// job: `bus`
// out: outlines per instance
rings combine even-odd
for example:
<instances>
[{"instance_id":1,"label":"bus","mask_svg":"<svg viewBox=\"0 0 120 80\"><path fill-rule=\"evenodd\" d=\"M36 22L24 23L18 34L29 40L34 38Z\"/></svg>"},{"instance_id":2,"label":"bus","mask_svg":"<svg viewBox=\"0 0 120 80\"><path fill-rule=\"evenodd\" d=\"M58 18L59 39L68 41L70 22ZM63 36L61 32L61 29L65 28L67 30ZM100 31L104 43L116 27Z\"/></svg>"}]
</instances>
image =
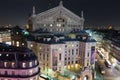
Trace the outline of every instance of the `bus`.
<instances>
[{"instance_id":1,"label":"bus","mask_svg":"<svg viewBox=\"0 0 120 80\"><path fill-rule=\"evenodd\" d=\"M104 64L105 62L106 67L111 68L112 65L109 60L105 59Z\"/></svg>"},{"instance_id":2,"label":"bus","mask_svg":"<svg viewBox=\"0 0 120 80\"><path fill-rule=\"evenodd\" d=\"M99 56L103 59L105 59L104 55L102 54L100 50L97 50Z\"/></svg>"}]
</instances>

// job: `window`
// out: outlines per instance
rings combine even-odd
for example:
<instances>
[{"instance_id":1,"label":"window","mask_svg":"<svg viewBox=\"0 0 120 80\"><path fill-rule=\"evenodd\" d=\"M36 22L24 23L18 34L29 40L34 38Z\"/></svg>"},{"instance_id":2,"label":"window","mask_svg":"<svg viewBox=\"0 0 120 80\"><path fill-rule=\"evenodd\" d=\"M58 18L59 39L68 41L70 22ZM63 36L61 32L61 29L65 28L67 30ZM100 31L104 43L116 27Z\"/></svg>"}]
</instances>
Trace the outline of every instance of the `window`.
<instances>
[{"instance_id":1,"label":"window","mask_svg":"<svg viewBox=\"0 0 120 80\"><path fill-rule=\"evenodd\" d=\"M61 30L64 32L64 29Z\"/></svg>"},{"instance_id":2,"label":"window","mask_svg":"<svg viewBox=\"0 0 120 80\"><path fill-rule=\"evenodd\" d=\"M62 18L57 18L57 22L63 22L66 21Z\"/></svg>"},{"instance_id":3,"label":"window","mask_svg":"<svg viewBox=\"0 0 120 80\"><path fill-rule=\"evenodd\" d=\"M73 60L72 63L73 65Z\"/></svg>"},{"instance_id":4,"label":"window","mask_svg":"<svg viewBox=\"0 0 120 80\"><path fill-rule=\"evenodd\" d=\"M14 68L15 67L15 63L13 61L12 63L12 68Z\"/></svg>"},{"instance_id":5,"label":"window","mask_svg":"<svg viewBox=\"0 0 120 80\"><path fill-rule=\"evenodd\" d=\"M70 64L70 62L67 63Z\"/></svg>"},{"instance_id":6,"label":"window","mask_svg":"<svg viewBox=\"0 0 120 80\"><path fill-rule=\"evenodd\" d=\"M49 59L49 55L47 53L47 62Z\"/></svg>"},{"instance_id":7,"label":"window","mask_svg":"<svg viewBox=\"0 0 120 80\"><path fill-rule=\"evenodd\" d=\"M22 67L25 68L26 67L26 63L22 63Z\"/></svg>"},{"instance_id":8,"label":"window","mask_svg":"<svg viewBox=\"0 0 120 80\"><path fill-rule=\"evenodd\" d=\"M65 48L67 48L67 45L65 45Z\"/></svg>"},{"instance_id":9,"label":"window","mask_svg":"<svg viewBox=\"0 0 120 80\"><path fill-rule=\"evenodd\" d=\"M59 27L63 26L60 24L55 25L58 27Z\"/></svg>"},{"instance_id":10,"label":"window","mask_svg":"<svg viewBox=\"0 0 120 80\"><path fill-rule=\"evenodd\" d=\"M35 65L37 65L37 60L35 60Z\"/></svg>"},{"instance_id":11,"label":"window","mask_svg":"<svg viewBox=\"0 0 120 80\"><path fill-rule=\"evenodd\" d=\"M50 27L54 26L52 25L54 24L50 24Z\"/></svg>"},{"instance_id":12,"label":"window","mask_svg":"<svg viewBox=\"0 0 120 80\"><path fill-rule=\"evenodd\" d=\"M32 75L33 74L33 70L29 70L29 75Z\"/></svg>"},{"instance_id":13,"label":"window","mask_svg":"<svg viewBox=\"0 0 120 80\"><path fill-rule=\"evenodd\" d=\"M66 62L63 64L66 65Z\"/></svg>"},{"instance_id":14,"label":"window","mask_svg":"<svg viewBox=\"0 0 120 80\"><path fill-rule=\"evenodd\" d=\"M32 47L33 47L33 44L29 45Z\"/></svg>"},{"instance_id":15,"label":"window","mask_svg":"<svg viewBox=\"0 0 120 80\"><path fill-rule=\"evenodd\" d=\"M12 75L15 75L15 71L12 71Z\"/></svg>"},{"instance_id":16,"label":"window","mask_svg":"<svg viewBox=\"0 0 120 80\"><path fill-rule=\"evenodd\" d=\"M14 46L14 41L12 41L12 42Z\"/></svg>"},{"instance_id":17,"label":"window","mask_svg":"<svg viewBox=\"0 0 120 80\"><path fill-rule=\"evenodd\" d=\"M89 51L87 56L89 57Z\"/></svg>"},{"instance_id":18,"label":"window","mask_svg":"<svg viewBox=\"0 0 120 80\"><path fill-rule=\"evenodd\" d=\"M76 65L78 62L79 61L76 61Z\"/></svg>"},{"instance_id":19,"label":"window","mask_svg":"<svg viewBox=\"0 0 120 80\"><path fill-rule=\"evenodd\" d=\"M67 60L67 58L64 59Z\"/></svg>"},{"instance_id":20,"label":"window","mask_svg":"<svg viewBox=\"0 0 120 80\"><path fill-rule=\"evenodd\" d=\"M18 32L15 33L18 34Z\"/></svg>"},{"instance_id":21,"label":"window","mask_svg":"<svg viewBox=\"0 0 120 80\"><path fill-rule=\"evenodd\" d=\"M4 67L7 67L7 62L4 62Z\"/></svg>"},{"instance_id":22,"label":"window","mask_svg":"<svg viewBox=\"0 0 120 80\"><path fill-rule=\"evenodd\" d=\"M61 60L61 54L59 54L59 60Z\"/></svg>"},{"instance_id":23,"label":"window","mask_svg":"<svg viewBox=\"0 0 120 80\"><path fill-rule=\"evenodd\" d=\"M5 71L5 75L8 75L7 71Z\"/></svg>"},{"instance_id":24,"label":"window","mask_svg":"<svg viewBox=\"0 0 120 80\"><path fill-rule=\"evenodd\" d=\"M24 43L22 43L22 46L24 46Z\"/></svg>"},{"instance_id":25,"label":"window","mask_svg":"<svg viewBox=\"0 0 120 80\"><path fill-rule=\"evenodd\" d=\"M44 28L46 25L47 24L44 24Z\"/></svg>"},{"instance_id":26,"label":"window","mask_svg":"<svg viewBox=\"0 0 120 80\"><path fill-rule=\"evenodd\" d=\"M61 32L61 29L58 30Z\"/></svg>"},{"instance_id":27,"label":"window","mask_svg":"<svg viewBox=\"0 0 120 80\"><path fill-rule=\"evenodd\" d=\"M74 55L74 49L72 49L72 55Z\"/></svg>"},{"instance_id":28,"label":"window","mask_svg":"<svg viewBox=\"0 0 120 80\"><path fill-rule=\"evenodd\" d=\"M19 41L17 41L16 44L17 47L19 47Z\"/></svg>"},{"instance_id":29,"label":"window","mask_svg":"<svg viewBox=\"0 0 120 80\"><path fill-rule=\"evenodd\" d=\"M32 67L32 62L29 62L29 67Z\"/></svg>"},{"instance_id":30,"label":"window","mask_svg":"<svg viewBox=\"0 0 120 80\"><path fill-rule=\"evenodd\" d=\"M54 30L50 29L50 33L51 32Z\"/></svg>"},{"instance_id":31,"label":"window","mask_svg":"<svg viewBox=\"0 0 120 80\"><path fill-rule=\"evenodd\" d=\"M67 59L70 60L70 57Z\"/></svg>"},{"instance_id":32,"label":"window","mask_svg":"<svg viewBox=\"0 0 120 80\"><path fill-rule=\"evenodd\" d=\"M87 66L89 66L89 63L87 61Z\"/></svg>"},{"instance_id":33,"label":"window","mask_svg":"<svg viewBox=\"0 0 120 80\"><path fill-rule=\"evenodd\" d=\"M42 48L43 47L39 47L40 51Z\"/></svg>"},{"instance_id":34,"label":"window","mask_svg":"<svg viewBox=\"0 0 120 80\"><path fill-rule=\"evenodd\" d=\"M45 54L43 54L43 60L45 60Z\"/></svg>"}]
</instances>

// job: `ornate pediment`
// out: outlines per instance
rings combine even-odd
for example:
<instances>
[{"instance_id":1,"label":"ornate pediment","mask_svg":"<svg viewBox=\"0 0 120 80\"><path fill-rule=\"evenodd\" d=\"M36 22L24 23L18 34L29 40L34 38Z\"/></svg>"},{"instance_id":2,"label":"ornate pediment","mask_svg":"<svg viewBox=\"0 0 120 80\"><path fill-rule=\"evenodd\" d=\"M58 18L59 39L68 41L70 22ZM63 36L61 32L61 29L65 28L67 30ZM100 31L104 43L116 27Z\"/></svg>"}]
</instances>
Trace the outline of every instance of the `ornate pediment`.
<instances>
[{"instance_id":1,"label":"ornate pediment","mask_svg":"<svg viewBox=\"0 0 120 80\"><path fill-rule=\"evenodd\" d=\"M66 8L60 3L60 5L54 8L48 10L44 12L40 13L36 15L37 20L41 21L42 20L46 19L53 16L63 16L71 19L77 21L75 22L80 22L81 20L85 20L83 18L78 16Z\"/></svg>"},{"instance_id":2,"label":"ornate pediment","mask_svg":"<svg viewBox=\"0 0 120 80\"><path fill-rule=\"evenodd\" d=\"M46 31L53 32L53 33L57 32L62 33L66 32L67 33L73 30L81 30L83 29L84 19L83 14L82 12L81 17L78 16L63 6L62 2L60 2L60 5L54 8L48 10L44 12L37 14L36 15L34 10L35 10L33 7L33 13L32 17L33 27L32 26L33 30L33 31L37 29L42 28Z\"/></svg>"}]
</instances>

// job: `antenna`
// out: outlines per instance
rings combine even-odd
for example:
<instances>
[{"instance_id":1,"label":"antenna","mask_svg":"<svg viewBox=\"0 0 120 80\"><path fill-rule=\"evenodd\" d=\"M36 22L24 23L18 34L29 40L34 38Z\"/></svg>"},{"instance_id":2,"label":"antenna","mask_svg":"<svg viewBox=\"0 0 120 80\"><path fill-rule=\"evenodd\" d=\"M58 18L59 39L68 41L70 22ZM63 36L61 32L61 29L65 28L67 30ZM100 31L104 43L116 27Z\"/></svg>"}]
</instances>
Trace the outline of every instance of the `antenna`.
<instances>
[{"instance_id":1,"label":"antenna","mask_svg":"<svg viewBox=\"0 0 120 80\"><path fill-rule=\"evenodd\" d=\"M83 19L84 15L83 11L81 11L81 12L81 16Z\"/></svg>"}]
</instances>

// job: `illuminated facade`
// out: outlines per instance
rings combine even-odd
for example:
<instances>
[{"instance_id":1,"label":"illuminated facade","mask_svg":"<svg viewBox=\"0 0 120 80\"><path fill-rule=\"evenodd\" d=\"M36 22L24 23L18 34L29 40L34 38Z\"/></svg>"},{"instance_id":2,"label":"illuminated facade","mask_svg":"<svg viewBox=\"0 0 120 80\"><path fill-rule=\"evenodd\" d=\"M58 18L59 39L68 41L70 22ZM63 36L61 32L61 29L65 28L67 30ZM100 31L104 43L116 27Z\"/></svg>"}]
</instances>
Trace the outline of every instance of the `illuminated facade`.
<instances>
[{"instance_id":1,"label":"illuminated facade","mask_svg":"<svg viewBox=\"0 0 120 80\"><path fill-rule=\"evenodd\" d=\"M38 80L38 76L39 72L38 62L37 58L32 51L26 48L15 47L0 43L0 80Z\"/></svg>"},{"instance_id":2,"label":"illuminated facade","mask_svg":"<svg viewBox=\"0 0 120 80\"><path fill-rule=\"evenodd\" d=\"M30 17L28 22L29 26L26 26L26 29L29 31L34 31L41 28L42 29L45 31L51 32L54 33L59 33L57 34L62 33L68 33L74 30L74 31L78 31L83 30L84 21L83 10L81 13L81 17L78 16L63 6L62 0L59 5L59 6L56 7L48 10L44 12L37 14L35 14L35 7L33 7L33 13L31 17Z\"/></svg>"},{"instance_id":3,"label":"illuminated facade","mask_svg":"<svg viewBox=\"0 0 120 80\"><path fill-rule=\"evenodd\" d=\"M10 46L11 44L11 28L0 28L0 42L9 44Z\"/></svg>"},{"instance_id":4,"label":"illuminated facade","mask_svg":"<svg viewBox=\"0 0 120 80\"><path fill-rule=\"evenodd\" d=\"M25 39L25 38L29 33L24 30L18 26L16 26L12 28L11 33L11 45L19 47L27 47L27 43Z\"/></svg>"},{"instance_id":5,"label":"illuminated facade","mask_svg":"<svg viewBox=\"0 0 120 80\"><path fill-rule=\"evenodd\" d=\"M90 70L94 69L95 63L95 50L96 44L95 40L91 39L88 37L78 36L76 33L75 36L75 38L68 37L61 35L54 35L49 33L49 35L45 35L45 33L43 34L42 34L35 36L30 38L32 39L28 39L28 47L34 51L37 51L36 54L37 55L39 59L38 59L40 63L41 73L48 75L52 77L56 77L55 73L56 74L58 72L62 74L66 73L65 72L65 70L73 71L78 71L82 69L84 72L86 69ZM90 71L89 74L92 74L92 71ZM77 36L76 38L76 34ZM33 48L34 46L34 50ZM88 74L87 72L86 74Z\"/></svg>"}]
</instances>

